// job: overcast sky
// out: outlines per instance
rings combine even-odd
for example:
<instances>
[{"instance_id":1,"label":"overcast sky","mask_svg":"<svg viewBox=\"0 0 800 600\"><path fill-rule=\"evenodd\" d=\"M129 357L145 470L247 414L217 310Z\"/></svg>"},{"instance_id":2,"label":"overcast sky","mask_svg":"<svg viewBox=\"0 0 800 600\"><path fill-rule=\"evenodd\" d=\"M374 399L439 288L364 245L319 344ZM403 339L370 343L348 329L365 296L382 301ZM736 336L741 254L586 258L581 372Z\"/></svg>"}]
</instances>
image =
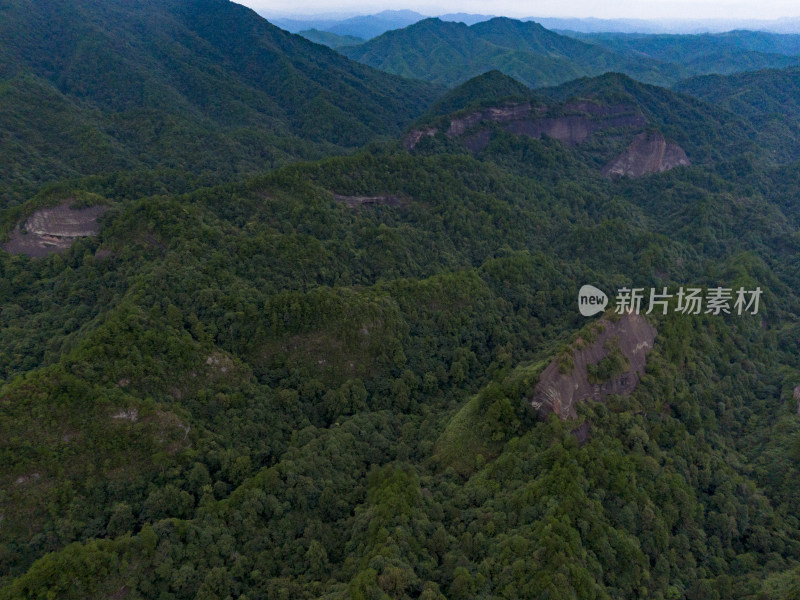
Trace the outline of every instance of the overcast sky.
<instances>
[{"instance_id":1,"label":"overcast sky","mask_svg":"<svg viewBox=\"0 0 800 600\"><path fill-rule=\"evenodd\" d=\"M438 0L408 0L404 2L361 0L306 0L301 3L296 0L235 0L264 14L307 15L329 13L369 14L388 9L410 9L428 15L462 12L520 17L534 16L551 17L639 18L644 19L673 18L687 19L698 18L713 18L718 19L741 18L773 19L783 17L800 17L800 2L796 0L703 0L538 0L534 2L515 2L511 0Z\"/></svg>"}]
</instances>

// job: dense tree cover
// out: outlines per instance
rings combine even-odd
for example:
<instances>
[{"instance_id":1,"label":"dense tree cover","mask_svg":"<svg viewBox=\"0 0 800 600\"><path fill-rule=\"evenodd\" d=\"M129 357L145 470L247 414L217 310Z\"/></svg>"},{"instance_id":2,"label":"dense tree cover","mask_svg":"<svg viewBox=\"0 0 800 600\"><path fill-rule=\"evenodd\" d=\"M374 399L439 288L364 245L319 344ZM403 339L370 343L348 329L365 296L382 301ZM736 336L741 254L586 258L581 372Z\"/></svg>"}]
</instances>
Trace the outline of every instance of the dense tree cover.
<instances>
[{"instance_id":1,"label":"dense tree cover","mask_svg":"<svg viewBox=\"0 0 800 600\"><path fill-rule=\"evenodd\" d=\"M362 145L378 135L395 135L439 93L426 83L403 80L348 61L333 51L276 28L245 7L222 0L165 1L142 3L120 1L64 0L32 3L14 0L4 3L0 23L0 177L4 181L0 206L29 194L42 182L118 169L166 168L196 174L213 174L216 183L233 175L252 174L300 158L317 158Z\"/></svg>"},{"instance_id":2,"label":"dense tree cover","mask_svg":"<svg viewBox=\"0 0 800 600\"><path fill-rule=\"evenodd\" d=\"M776 117L797 119L800 114L798 103L798 86L800 86L800 68L793 67L785 69L768 69L731 75L710 75L692 78L678 83L673 87L678 91L697 97L707 102L723 107L732 112L746 117Z\"/></svg>"},{"instance_id":3,"label":"dense tree cover","mask_svg":"<svg viewBox=\"0 0 800 600\"><path fill-rule=\"evenodd\" d=\"M491 70L469 80L447 92L435 102L431 106L418 121L424 122L429 119L452 114L464 109L484 105L497 105L501 102L510 99L521 101L530 101L533 95L530 89L515 79L504 74L497 70Z\"/></svg>"},{"instance_id":4,"label":"dense tree cover","mask_svg":"<svg viewBox=\"0 0 800 600\"><path fill-rule=\"evenodd\" d=\"M609 183L588 171L581 155L551 141L525 140L538 159L519 161L515 146L499 142L478 160L465 155L379 151L289 167L244 184L113 201L99 239L77 242L67 254L34 260L2 254L4 367L0 427L3 433L2 564L5 597L105 597L125 590L130 597L644 597L789 597L800 555L796 540L798 418L791 394L798 377L794 316L800 309L791 291L797 280L794 204L771 199L784 177L767 172L743 201L741 186L706 169L675 170L647 180ZM582 409L580 419L591 422L589 443L580 446L570 432L577 423L539 422L526 403L542 367L582 323L573 305L577 288L588 280L608 290L627 284L761 285L767 292L759 319L673 316L655 321L660 335L644 382L632 397ZM107 198L126 184L117 178L93 178L67 184L85 203ZM350 207L332 195L395 194L400 205ZM64 185L42 193L33 207L63 195ZM556 163L582 179L548 174Z\"/></svg>"},{"instance_id":5,"label":"dense tree cover","mask_svg":"<svg viewBox=\"0 0 800 600\"><path fill-rule=\"evenodd\" d=\"M630 57L621 55L595 44L590 44L550 31L531 21L524 22L506 18L496 18L469 26L430 17L405 28L387 32L362 44L337 48L341 53L362 63L395 74L424 80L451 87L495 68L533 88L554 85L579 77L597 75L610 71L624 72L648 82L666 85L681 78L681 71L674 65L642 57Z\"/></svg>"},{"instance_id":6,"label":"dense tree cover","mask_svg":"<svg viewBox=\"0 0 800 600\"><path fill-rule=\"evenodd\" d=\"M745 118L760 132L760 137L768 142L762 144L762 153L771 153L778 160L787 154L798 156L798 132L800 128L800 110L798 88L800 77L800 67L791 67L782 70L772 69L728 75L710 75L691 78L675 85L674 89L720 107Z\"/></svg>"},{"instance_id":7,"label":"dense tree cover","mask_svg":"<svg viewBox=\"0 0 800 600\"><path fill-rule=\"evenodd\" d=\"M583 41L598 44L607 49L628 56L643 56L653 60L676 64L676 68L686 75L725 74L771 68L782 68L800 63L800 34L779 34L761 31L735 30L723 33L686 34L588 33L568 32L572 36Z\"/></svg>"},{"instance_id":8,"label":"dense tree cover","mask_svg":"<svg viewBox=\"0 0 800 600\"><path fill-rule=\"evenodd\" d=\"M430 100L426 86L388 79L267 26L242 8L218 2L153 3L146 19L131 2L34 4L25 16L16 1L3 9L29 21L0 19L3 35L17 35L46 12L59 26L63 45L36 36L1 45L0 115L12 120L10 156L28 156L29 164L11 162L0 219L0 240L36 210L68 200L75 206L106 205L98 237L77 239L65 253L34 259L0 252L0 598L624 598L771 599L800 597L800 417L794 390L800 383L798 166L777 142L731 112L614 74L546 91L554 103L576 96L630 102L689 152L695 166L637 180L606 181L597 166L626 143L629 130L602 132L577 148L501 132L476 156L445 136L425 140L412 155L380 139L354 154L286 166L232 183L227 176L264 168L263 156L241 169L232 131L260 145L267 130L288 149L276 165L302 155L295 143L321 155L399 129ZM577 420L540 419L528 403L541 371L579 337L592 335L574 302L584 282L611 292L623 286L760 286L764 293L758 316L653 315L658 335L641 383L632 395L580 406ZM515 83L493 72L449 95L435 112L468 108L523 93ZM174 150L169 128L192 139L188 114L199 129L224 141ZM156 41L137 67L117 45L125 40ZM42 43L41 64L26 63L14 51ZM160 117L155 93L176 100L180 112ZM619 369L612 356L592 373L600 380ZM130 143L129 117L148 144ZM385 113L363 114L394 93ZM116 93L133 81L146 97ZM40 127L52 144L27 142ZM155 35L163 18L175 36ZM41 109L22 109L20 98L28 98ZM222 39L214 23L236 33ZM97 32L117 32L109 45Z\"/></svg>"},{"instance_id":9,"label":"dense tree cover","mask_svg":"<svg viewBox=\"0 0 800 600\"><path fill-rule=\"evenodd\" d=\"M736 73L761 69L778 69L800 64L800 36L736 30L725 34L665 35L563 32L562 36L532 21L521 21L505 18L494 18L471 25L427 18L402 29L397 29L358 45L337 47L340 52L360 62L388 72L453 86L491 69L496 69L534 88L556 85L583 76L595 76L608 72L622 72L640 81L658 85L669 85L696 75Z\"/></svg>"}]
</instances>

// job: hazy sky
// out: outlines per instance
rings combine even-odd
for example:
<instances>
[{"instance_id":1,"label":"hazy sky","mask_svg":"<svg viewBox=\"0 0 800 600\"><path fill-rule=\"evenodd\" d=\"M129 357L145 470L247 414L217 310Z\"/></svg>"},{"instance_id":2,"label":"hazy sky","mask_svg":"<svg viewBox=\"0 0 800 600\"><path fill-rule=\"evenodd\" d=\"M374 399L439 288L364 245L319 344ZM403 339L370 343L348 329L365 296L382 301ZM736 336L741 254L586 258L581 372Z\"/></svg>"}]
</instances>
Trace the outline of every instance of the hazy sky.
<instances>
[{"instance_id":1,"label":"hazy sky","mask_svg":"<svg viewBox=\"0 0 800 600\"><path fill-rule=\"evenodd\" d=\"M555 17L641 18L645 19L666 18L694 19L698 18L733 19L744 18L770 19L800 16L800 3L796 0L703 0L538 0L534 2L515 2L511 0L433 0L380 1L366 0L308 0L301 2L294 0L235 0L262 13L302 15L329 13L369 14L387 9L411 9L427 15L434 15L455 12L463 12L521 17L532 16Z\"/></svg>"}]
</instances>

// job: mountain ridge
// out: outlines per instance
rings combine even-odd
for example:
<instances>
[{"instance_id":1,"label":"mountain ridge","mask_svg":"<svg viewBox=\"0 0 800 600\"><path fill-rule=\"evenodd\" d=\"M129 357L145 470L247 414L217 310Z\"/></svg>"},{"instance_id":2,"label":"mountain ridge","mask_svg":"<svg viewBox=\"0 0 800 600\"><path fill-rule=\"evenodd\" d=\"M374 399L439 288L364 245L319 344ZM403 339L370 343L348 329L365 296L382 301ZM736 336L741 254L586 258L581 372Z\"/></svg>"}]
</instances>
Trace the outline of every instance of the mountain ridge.
<instances>
[{"instance_id":1,"label":"mountain ridge","mask_svg":"<svg viewBox=\"0 0 800 600\"><path fill-rule=\"evenodd\" d=\"M12 174L15 163L36 165L37 139L45 139L61 150L46 168L57 176L104 172L103 162L128 167L166 166L198 172L251 173L299 158L313 158L363 145L378 136L394 136L440 93L434 87L381 73L348 60L333 51L276 28L245 7L221 0L162 1L143 6L136 2L79 0L37 3L27 10L25 2L14 0L5 6L6 17L0 25L0 53L8 59L0 67L3 84L2 128L14 132L15 144L5 148L2 172L5 182L27 183ZM93 143L90 136L74 134L62 140L52 134L59 119L57 106L64 105L108 149L97 170L69 158L75 148ZM37 118L25 119L25 112L15 110L22 97L34 95L40 108ZM26 35L48 24L54 34L42 39Z\"/></svg>"},{"instance_id":2,"label":"mountain ridge","mask_svg":"<svg viewBox=\"0 0 800 600\"><path fill-rule=\"evenodd\" d=\"M582 76L599 74L607 70L629 70L650 80L665 83L670 80L668 74L672 67L648 60L633 60L619 56L597 45L587 44L545 29L536 23L499 17L469 26L462 23L452 23L433 18L422 20L401 30L391 31L358 46L337 49L349 57L374 67L405 76L411 76L451 87L491 69L498 69L532 87L553 85Z\"/></svg>"}]
</instances>

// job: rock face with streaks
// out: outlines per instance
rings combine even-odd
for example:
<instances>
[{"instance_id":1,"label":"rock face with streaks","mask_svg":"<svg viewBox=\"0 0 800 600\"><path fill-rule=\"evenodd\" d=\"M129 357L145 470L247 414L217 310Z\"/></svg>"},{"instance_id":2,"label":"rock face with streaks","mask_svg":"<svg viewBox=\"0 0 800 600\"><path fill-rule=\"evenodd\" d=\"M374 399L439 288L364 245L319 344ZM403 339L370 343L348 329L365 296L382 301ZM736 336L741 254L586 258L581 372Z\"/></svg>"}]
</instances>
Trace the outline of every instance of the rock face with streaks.
<instances>
[{"instance_id":1,"label":"rock face with streaks","mask_svg":"<svg viewBox=\"0 0 800 600\"><path fill-rule=\"evenodd\" d=\"M511 105L500 107L490 107L484 111L472 113L461 118L451 120L449 127L446 134L451 137L463 134L468 129L476 125L482 121L497 122L505 122L523 119L529 117L531 110L531 106L528 102L523 104Z\"/></svg>"},{"instance_id":2,"label":"rock face with streaks","mask_svg":"<svg viewBox=\"0 0 800 600\"><path fill-rule=\"evenodd\" d=\"M627 395L635 389L645 369L647 355L653 346L657 330L641 315L628 312L615 321L604 317L594 325L592 342L579 338L568 350L566 354L552 361L543 371L531 397L530 402L542 418L553 411L561 419L576 418L576 404L586 401L604 401L609 394ZM614 360L619 368L604 374L603 367Z\"/></svg>"},{"instance_id":3,"label":"rock face with streaks","mask_svg":"<svg viewBox=\"0 0 800 600\"><path fill-rule=\"evenodd\" d=\"M504 129L511 133L535 138L550 137L570 146L580 144L595 132L622 127L643 127L647 125L646 119L635 107L625 104L608 105L587 101L565 103L557 107L533 106L529 103L514 104L483 109L450 120L443 132L450 138L463 135L483 123L501 123ZM433 136L440 131L437 127L431 126L411 131L403 140L404 147L410 151L425 137ZM492 133L486 129L480 129L465 140L466 145L473 151L480 151L488 144Z\"/></svg>"},{"instance_id":4,"label":"rock face with streaks","mask_svg":"<svg viewBox=\"0 0 800 600\"><path fill-rule=\"evenodd\" d=\"M41 257L54 252L60 252L68 249L77 238L96 236L99 231L98 219L108 208L101 206L95 206L78 209L71 209L68 202L64 202L58 206L40 210L32 214L24 223L16 227L4 249L10 253L27 255L31 257Z\"/></svg>"},{"instance_id":5,"label":"rock face with streaks","mask_svg":"<svg viewBox=\"0 0 800 600\"><path fill-rule=\"evenodd\" d=\"M691 164L683 149L679 145L667 141L659 132L646 132L638 135L627 149L605 166L602 172L605 177L640 177L644 175L663 172L679 166L687 166Z\"/></svg>"}]
</instances>

